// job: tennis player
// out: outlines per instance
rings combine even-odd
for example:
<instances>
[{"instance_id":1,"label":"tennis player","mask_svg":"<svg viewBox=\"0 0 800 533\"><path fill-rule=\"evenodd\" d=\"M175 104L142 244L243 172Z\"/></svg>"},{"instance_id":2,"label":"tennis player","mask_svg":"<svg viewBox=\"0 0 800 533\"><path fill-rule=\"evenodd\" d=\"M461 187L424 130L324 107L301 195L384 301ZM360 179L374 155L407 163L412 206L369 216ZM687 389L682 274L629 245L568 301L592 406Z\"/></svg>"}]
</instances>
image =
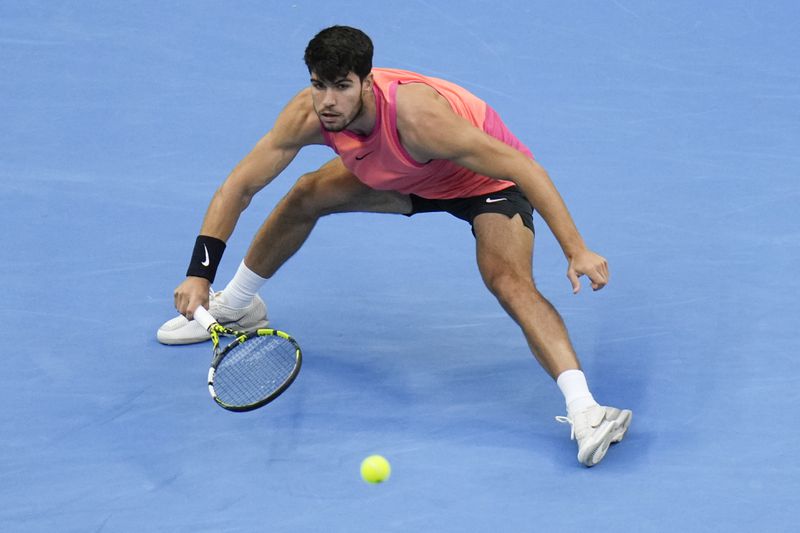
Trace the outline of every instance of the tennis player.
<instances>
[{"instance_id":1,"label":"tennis player","mask_svg":"<svg viewBox=\"0 0 800 533\"><path fill-rule=\"evenodd\" d=\"M298 250L320 218L331 213L366 212L412 215L425 212L447 212L470 223L476 241L478 266L485 284L522 330L535 357L556 382L565 397L567 416L555 418L570 425L578 446L578 460L589 467L600 462L611 443L621 441L631 420L631 411L602 406L594 400L560 315L537 289L532 276L533 229L532 210L537 209L557 239L568 261L567 275L575 294L581 289L580 277L587 276L594 290L602 289L609 281L608 262L586 246L563 201L545 170L535 161L529 149L512 134L494 110L467 90L450 82L407 71L372 67L373 44L366 34L352 27L334 26L321 31L308 44L304 58L310 74L310 86L301 91L283 109L272 128L243 159L214 194L197 238L186 278L174 291L175 306L181 315L163 324L156 336L164 344L182 344L207 340L209 335L191 316L192 310L202 303L221 324L248 331L267 325L266 307L256 291ZM259 229L233 280L219 293L209 292L227 240L252 197L281 173L305 145L329 145L338 155L317 171L301 176Z\"/></svg>"}]
</instances>

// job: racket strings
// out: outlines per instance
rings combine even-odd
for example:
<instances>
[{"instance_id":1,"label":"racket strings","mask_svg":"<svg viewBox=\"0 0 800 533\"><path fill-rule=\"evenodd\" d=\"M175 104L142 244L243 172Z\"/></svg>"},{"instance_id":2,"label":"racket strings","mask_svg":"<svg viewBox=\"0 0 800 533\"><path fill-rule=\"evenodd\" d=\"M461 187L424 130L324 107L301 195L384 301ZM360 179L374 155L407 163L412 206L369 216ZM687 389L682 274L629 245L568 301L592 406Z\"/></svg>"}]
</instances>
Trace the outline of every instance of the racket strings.
<instances>
[{"instance_id":1,"label":"racket strings","mask_svg":"<svg viewBox=\"0 0 800 533\"><path fill-rule=\"evenodd\" d=\"M259 402L272 395L290 378L295 369L297 357L295 345L291 341L275 336L256 336L232 348L225 356L217 367L214 380L214 389L219 400L229 405L244 406Z\"/></svg>"}]
</instances>

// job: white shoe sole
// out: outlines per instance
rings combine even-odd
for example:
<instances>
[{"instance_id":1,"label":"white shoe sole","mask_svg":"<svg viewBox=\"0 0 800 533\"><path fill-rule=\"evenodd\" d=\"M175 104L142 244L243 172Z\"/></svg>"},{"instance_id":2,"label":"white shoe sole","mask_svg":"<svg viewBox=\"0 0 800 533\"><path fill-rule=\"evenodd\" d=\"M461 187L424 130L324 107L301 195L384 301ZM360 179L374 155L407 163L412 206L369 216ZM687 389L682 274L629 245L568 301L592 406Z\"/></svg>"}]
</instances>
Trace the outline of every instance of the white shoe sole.
<instances>
[{"instance_id":1,"label":"white shoe sole","mask_svg":"<svg viewBox=\"0 0 800 533\"><path fill-rule=\"evenodd\" d=\"M181 329L180 333L176 335L173 331L159 329L157 333L157 340L161 343L167 345L183 345L204 342L210 340L210 334L196 321L192 320ZM234 329L247 333L253 332L259 329L267 328L269 325L269 320L262 320L252 327L246 328L238 328L235 323L228 326Z\"/></svg>"},{"instance_id":2,"label":"white shoe sole","mask_svg":"<svg viewBox=\"0 0 800 533\"><path fill-rule=\"evenodd\" d=\"M588 467L598 464L604 457L611 443L612 436L614 429L614 424L609 421L604 421L599 428L596 429L592 435L592 441L587 443L579 450L578 457L578 461Z\"/></svg>"},{"instance_id":3,"label":"white shoe sole","mask_svg":"<svg viewBox=\"0 0 800 533\"><path fill-rule=\"evenodd\" d=\"M600 428L598 428L592 436L594 441L589 443L581 450L579 450L578 459L581 463L588 467L594 466L600 462L606 454L610 445L622 441L627 431L632 419L632 412L629 410L621 410L614 408L606 407L606 416Z\"/></svg>"},{"instance_id":4,"label":"white shoe sole","mask_svg":"<svg viewBox=\"0 0 800 533\"><path fill-rule=\"evenodd\" d=\"M628 410L617 410L620 412L614 420L614 428L612 434L611 445L622 441L627 431L632 420L632 411Z\"/></svg>"}]
</instances>

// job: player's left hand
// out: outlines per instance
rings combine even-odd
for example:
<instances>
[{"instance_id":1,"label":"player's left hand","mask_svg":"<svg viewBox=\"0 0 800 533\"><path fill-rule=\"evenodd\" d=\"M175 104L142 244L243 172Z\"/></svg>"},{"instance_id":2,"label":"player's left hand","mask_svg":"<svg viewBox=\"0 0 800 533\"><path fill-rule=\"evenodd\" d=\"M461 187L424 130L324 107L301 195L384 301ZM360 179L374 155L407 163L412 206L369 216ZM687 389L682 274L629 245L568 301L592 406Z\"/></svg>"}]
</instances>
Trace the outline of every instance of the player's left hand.
<instances>
[{"instance_id":1,"label":"player's left hand","mask_svg":"<svg viewBox=\"0 0 800 533\"><path fill-rule=\"evenodd\" d=\"M609 282L609 272L607 259L587 249L585 249L571 256L568 267L567 276L571 283L573 288L573 294L577 294L581 287L579 277L585 275L590 279L591 283L592 289L596 291L601 289Z\"/></svg>"}]
</instances>

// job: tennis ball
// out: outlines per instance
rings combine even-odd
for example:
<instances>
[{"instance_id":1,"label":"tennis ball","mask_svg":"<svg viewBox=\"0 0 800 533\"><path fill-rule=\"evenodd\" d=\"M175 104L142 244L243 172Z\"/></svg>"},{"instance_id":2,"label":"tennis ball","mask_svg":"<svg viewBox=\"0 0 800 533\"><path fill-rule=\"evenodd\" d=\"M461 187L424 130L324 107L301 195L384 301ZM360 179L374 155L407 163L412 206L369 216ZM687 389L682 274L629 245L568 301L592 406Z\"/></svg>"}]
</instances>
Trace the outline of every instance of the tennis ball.
<instances>
[{"instance_id":1,"label":"tennis ball","mask_svg":"<svg viewBox=\"0 0 800 533\"><path fill-rule=\"evenodd\" d=\"M363 460L361 464L361 475L365 482L372 483L374 484L382 482L388 479L391 473L391 467L387 459L380 455L371 455Z\"/></svg>"}]
</instances>

